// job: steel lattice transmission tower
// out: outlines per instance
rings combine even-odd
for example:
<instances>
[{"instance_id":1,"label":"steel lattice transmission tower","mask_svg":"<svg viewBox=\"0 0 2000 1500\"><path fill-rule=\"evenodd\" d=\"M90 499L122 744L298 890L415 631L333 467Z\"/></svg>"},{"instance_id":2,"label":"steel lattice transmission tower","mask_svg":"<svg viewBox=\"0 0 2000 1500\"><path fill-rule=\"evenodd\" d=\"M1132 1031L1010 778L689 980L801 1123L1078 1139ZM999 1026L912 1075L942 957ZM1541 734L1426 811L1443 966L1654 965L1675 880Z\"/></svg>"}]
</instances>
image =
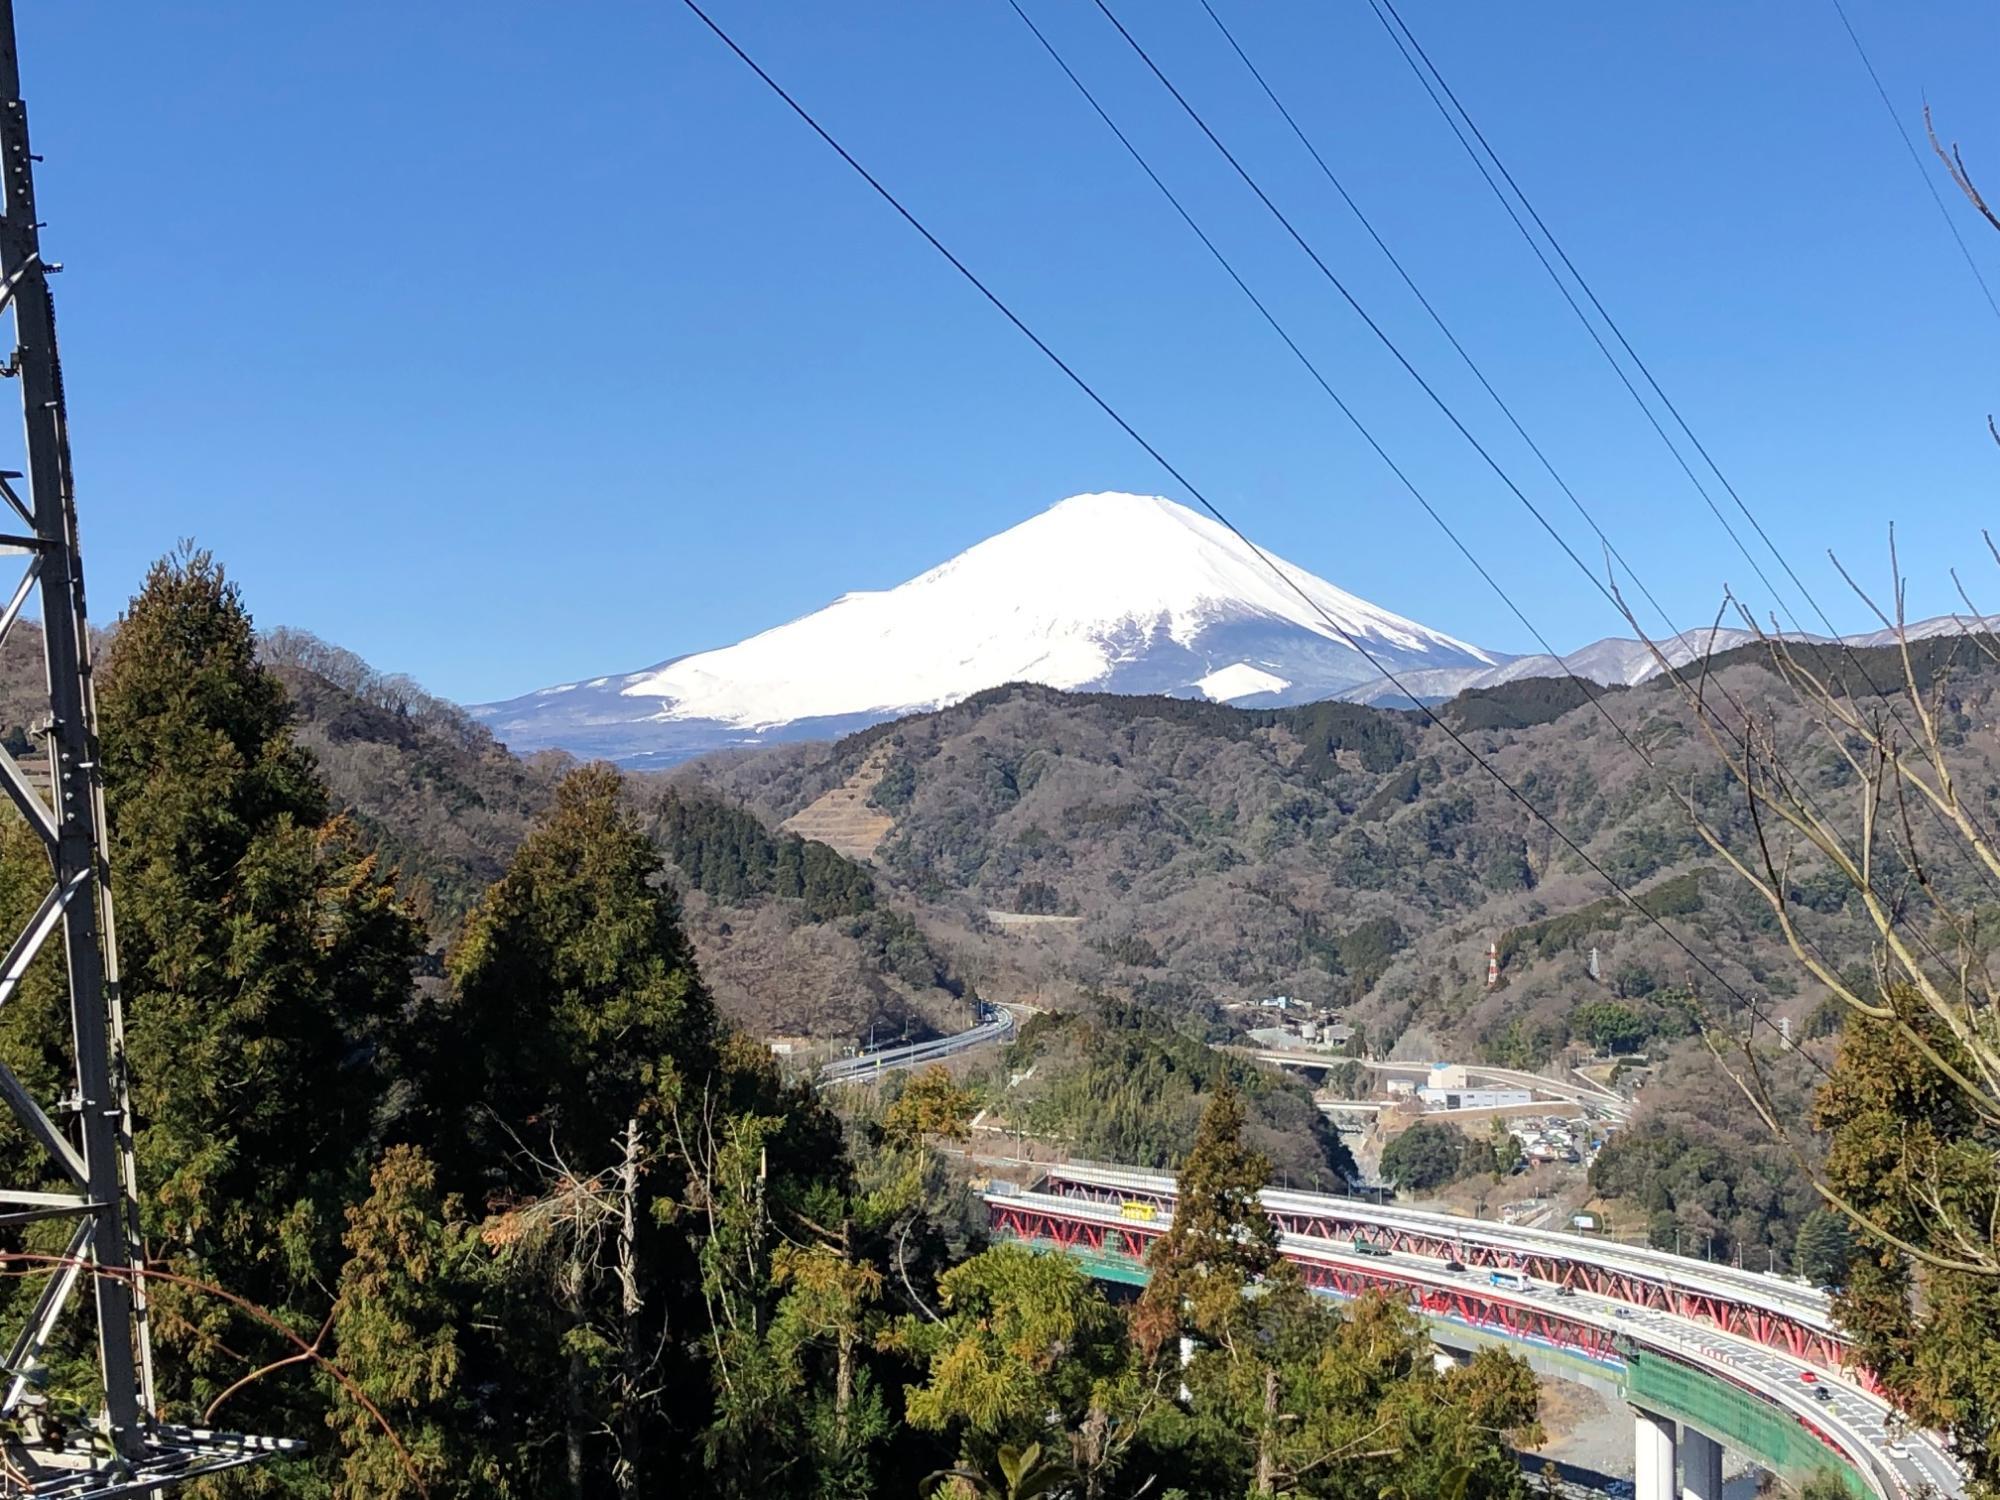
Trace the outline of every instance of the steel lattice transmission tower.
<instances>
[{"instance_id":1,"label":"steel lattice transmission tower","mask_svg":"<svg viewBox=\"0 0 2000 1500\"><path fill-rule=\"evenodd\" d=\"M21 99L13 0L0 2L0 305L12 312L16 345L0 372L16 379L25 413L25 474L0 471L0 555L23 560L23 575L0 611L0 645L37 604L47 679L46 713L36 730L47 752L46 775L30 771L0 746L0 788L47 847L52 875L49 891L0 961L0 1006L14 997L31 962L58 931L62 933L74 1055L70 1092L61 1100L41 1101L0 1061L0 1096L64 1190L46 1191L47 1175L0 1191L0 1229L57 1219L73 1224L66 1254L47 1276L38 1301L8 1345L0 1409L0 1495L90 1500L154 1493L180 1481L299 1446L286 1442L199 1431L158 1422L137 1245L136 1184L89 646L61 373L47 276L58 268L41 259L26 111ZM65 1351L86 1347L93 1323L102 1388L102 1409L89 1418L50 1403L39 1390L43 1353L60 1334Z\"/></svg>"}]
</instances>

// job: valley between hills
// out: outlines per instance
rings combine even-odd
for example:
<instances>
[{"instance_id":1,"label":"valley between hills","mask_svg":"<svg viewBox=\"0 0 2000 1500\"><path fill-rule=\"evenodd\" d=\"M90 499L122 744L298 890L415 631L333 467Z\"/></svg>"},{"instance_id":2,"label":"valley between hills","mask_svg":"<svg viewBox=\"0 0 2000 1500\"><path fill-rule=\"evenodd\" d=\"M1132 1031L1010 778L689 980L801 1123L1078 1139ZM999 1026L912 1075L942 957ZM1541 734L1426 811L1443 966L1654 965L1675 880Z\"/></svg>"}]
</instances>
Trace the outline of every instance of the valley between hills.
<instances>
[{"instance_id":1,"label":"valley between hills","mask_svg":"<svg viewBox=\"0 0 2000 1500\"><path fill-rule=\"evenodd\" d=\"M1196 701L1008 686L835 741L728 752L629 780L630 797L667 859L703 974L732 1020L805 1056L964 1028L978 999L1101 1018L1107 1002L1168 1061L1180 1038L1225 1042L1242 1028L1229 1007L1279 994L1340 1014L1367 1055L1547 1067L1593 1049L1587 1022L1615 1013L1622 1045L1654 1064L1624 1182L1606 1185L1659 1207L1679 1192L1735 1246L1788 1245L1807 1206L1800 1185L1693 1036L1699 1013L1738 1021L1716 975L1815 1050L1838 1024L1823 994L1801 985L1768 912L1700 843L1676 799L1687 793L1716 826L1742 834L1743 808L1670 683L1585 692L1569 680L1526 679L1450 699L1438 715L1572 836L1651 913L1629 908L1424 715L1336 702L1255 711ZM465 712L314 638L282 629L264 636L263 653L293 694L300 735L352 817L419 900L441 945L550 799L567 756L513 757ZM1843 795L1843 774L1755 647L1714 659L1713 682L1771 718L1829 800ZM1992 724L2000 680L1974 652L1940 639L1919 649L1924 671L1951 665L1950 712L1964 729ZM1834 951L1867 951L1852 895L1821 881L1794 893L1814 933ZM1274 1159L1304 1173L1325 1162L1298 1110L1272 1093ZM2000 814L2000 769L1979 759L1984 816ZM1170 1110L1154 1147L1163 1160L1194 1117ZM1887 652L1859 652L1853 660L1882 682L1897 669ZM1065 1043L1074 1065L1102 1042ZM1498 950L1499 983L1487 985L1488 948ZM1969 757L1992 737L1959 735ZM1674 936L1714 967L1703 974Z\"/></svg>"}]
</instances>

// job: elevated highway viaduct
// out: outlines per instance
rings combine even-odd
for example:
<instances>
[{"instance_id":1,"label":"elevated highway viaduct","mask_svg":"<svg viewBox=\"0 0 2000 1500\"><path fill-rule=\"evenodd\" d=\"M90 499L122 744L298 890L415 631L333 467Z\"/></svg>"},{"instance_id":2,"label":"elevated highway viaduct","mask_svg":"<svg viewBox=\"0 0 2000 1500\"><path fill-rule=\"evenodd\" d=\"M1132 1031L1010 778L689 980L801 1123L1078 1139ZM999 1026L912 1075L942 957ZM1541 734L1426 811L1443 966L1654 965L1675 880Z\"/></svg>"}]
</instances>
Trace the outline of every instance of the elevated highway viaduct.
<instances>
[{"instance_id":1,"label":"elevated highway viaduct","mask_svg":"<svg viewBox=\"0 0 2000 1500\"><path fill-rule=\"evenodd\" d=\"M1778 1278L1586 1237L1359 1202L1327 1195L1266 1190L1261 1199L1281 1232L1281 1250L1316 1290L1343 1298L1382 1288L1406 1300L1427 1322L1441 1348L1463 1349L1497 1341L1523 1354L1540 1370L1621 1396L1633 1408L1637 1500L1719 1500L1723 1445L1798 1483L1825 1469L1838 1475L1856 1497L1963 1496L1964 1479L1935 1435L1903 1430L1865 1371L1853 1369L1823 1293ZM990 1223L999 1234L1079 1257L1094 1276L1135 1285L1145 1280L1144 1250L1171 1222L1174 1180L1159 1173L1074 1164L1052 1167L1028 1190L997 1183L985 1194Z\"/></svg>"},{"instance_id":2,"label":"elevated highway viaduct","mask_svg":"<svg viewBox=\"0 0 2000 1500\"><path fill-rule=\"evenodd\" d=\"M985 1044L1011 1039L1017 1022L1013 1012L1002 1008L992 1011L976 1025L958 1033L926 1041L883 1048L830 1062L819 1073L820 1088L845 1083L867 1083L890 1073L923 1067Z\"/></svg>"}]
</instances>

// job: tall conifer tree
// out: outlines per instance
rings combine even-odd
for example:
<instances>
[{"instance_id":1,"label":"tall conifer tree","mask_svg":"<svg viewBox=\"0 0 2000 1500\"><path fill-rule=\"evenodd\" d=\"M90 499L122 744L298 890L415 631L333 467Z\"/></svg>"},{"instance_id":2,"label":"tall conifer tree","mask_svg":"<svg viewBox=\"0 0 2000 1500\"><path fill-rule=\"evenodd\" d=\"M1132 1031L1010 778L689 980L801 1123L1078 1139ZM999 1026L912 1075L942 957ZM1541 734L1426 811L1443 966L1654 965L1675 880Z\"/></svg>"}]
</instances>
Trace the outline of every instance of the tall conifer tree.
<instances>
[{"instance_id":1,"label":"tall conifer tree","mask_svg":"<svg viewBox=\"0 0 2000 1500\"><path fill-rule=\"evenodd\" d=\"M525 1494L621 1494L680 1465L674 1427L704 1408L704 1373L683 1359L667 1359L698 1303L699 1266L678 1217L684 1179L665 1135L673 1101L713 1086L724 1035L696 970L658 854L621 804L622 780L610 766L576 770L558 786L554 807L471 914L449 962L450 995L422 1021L428 1127L444 1187L487 1215L486 1240L495 1254L494 1283L480 1321L486 1335L468 1350L469 1378L489 1391L488 1428L510 1453L504 1464Z\"/></svg>"},{"instance_id":2,"label":"tall conifer tree","mask_svg":"<svg viewBox=\"0 0 2000 1500\"><path fill-rule=\"evenodd\" d=\"M1180 1170L1173 1223L1149 1251L1150 1280L1138 1310L1136 1329L1142 1346L1155 1350L1182 1332L1212 1340L1222 1338L1241 1315L1246 1292L1269 1276L1286 1274L1288 1268L1278 1255L1277 1231L1257 1199L1271 1172L1269 1159L1247 1147L1241 1138L1246 1117L1240 1094L1226 1081L1219 1083L1204 1109L1190 1153Z\"/></svg>"},{"instance_id":3,"label":"tall conifer tree","mask_svg":"<svg viewBox=\"0 0 2000 1500\"><path fill-rule=\"evenodd\" d=\"M620 804L621 778L610 766L593 764L575 771L558 786L554 809L520 847L505 877L490 889L470 917L449 965L453 996L428 1022L429 1092L439 1112L437 1152L451 1189L482 1195L536 1191L552 1143L580 1169L610 1158L628 1123L671 1077L701 1078L714 1066L721 1035L713 1005L699 978L659 854Z\"/></svg>"},{"instance_id":4,"label":"tall conifer tree","mask_svg":"<svg viewBox=\"0 0 2000 1500\"><path fill-rule=\"evenodd\" d=\"M338 1450L333 1500L439 1500L511 1494L489 1443L482 1441L475 1402L461 1375L463 1327L474 1314L482 1253L456 1202L437 1193L435 1168L416 1147L401 1144L389 1150L373 1174L371 1196L348 1211L348 1261L342 1266L332 1327L339 1364L354 1385L336 1385L329 1419Z\"/></svg>"},{"instance_id":5,"label":"tall conifer tree","mask_svg":"<svg viewBox=\"0 0 2000 1500\"><path fill-rule=\"evenodd\" d=\"M334 816L310 755L294 742L285 688L257 663L253 625L237 589L208 554L185 548L155 565L116 634L100 677L101 732L147 1243L174 1271L221 1285L313 1333L326 1314L327 1288L340 1265L345 1206L364 1192L393 1026L406 1005L419 934L347 824ZM221 1303L165 1288L155 1289L154 1337L170 1352L171 1396L197 1410L245 1372L240 1327ZM217 1419L289 1430L298 1416L275 1393L298 1388L273 1380L248 1386Z\"/></svg>"}]
</instances>

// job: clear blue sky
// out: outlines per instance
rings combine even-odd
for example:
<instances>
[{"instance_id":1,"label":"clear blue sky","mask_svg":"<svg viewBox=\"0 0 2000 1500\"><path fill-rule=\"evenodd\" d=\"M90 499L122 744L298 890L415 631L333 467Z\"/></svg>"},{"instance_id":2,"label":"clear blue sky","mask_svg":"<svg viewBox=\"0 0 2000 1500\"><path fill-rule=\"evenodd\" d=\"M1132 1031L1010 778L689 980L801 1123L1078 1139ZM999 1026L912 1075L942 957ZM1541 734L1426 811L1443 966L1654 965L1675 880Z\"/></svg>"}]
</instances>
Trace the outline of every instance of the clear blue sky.
<instances>
[{"instance_id":1,"label":"clear blue sky","mask_svg":"<svg viewBox=\"0 0 2000 1500\"><path fill-rule=\"evenodd\" d=\"M261 623L301 625L468 702L723 644L857 588L885 587L1074 491L1173 491L1169 480L1065 383L676 4L242 4L19 0L49 255L68 263L59 287L89 574L100 619L178 536L215 548L242 582ZM1984 414L2000 405L2000 336L1825 0L1406 1L1410 21L1734 480L1844 627L1869 623L1824 563L1829 545L1879 580L1894 516L1916 611L1949 609L1953 562L2000 602L2000 578L1979 542L2000 477ZM1484 645L1530 650L1526 635L1351 435L998 0L712 0L718 18L1259 540L1361 595ZM1215 0L1377 222L1663 600L1690 624L1752 578L1578 331L1359 1ZM1423 401L1085 3L1031 0L1032 9L1394 450L1562 647L1622 625ZM1189 0L1125 0L1120 13L1536 496L1560 506ZM2000 197L2000 9L1979 0L1849 0L1892 94L1912 121L1924 93ZM1949 203L1998 288L2000 237Z\"/></svg>"}]
</instances>

